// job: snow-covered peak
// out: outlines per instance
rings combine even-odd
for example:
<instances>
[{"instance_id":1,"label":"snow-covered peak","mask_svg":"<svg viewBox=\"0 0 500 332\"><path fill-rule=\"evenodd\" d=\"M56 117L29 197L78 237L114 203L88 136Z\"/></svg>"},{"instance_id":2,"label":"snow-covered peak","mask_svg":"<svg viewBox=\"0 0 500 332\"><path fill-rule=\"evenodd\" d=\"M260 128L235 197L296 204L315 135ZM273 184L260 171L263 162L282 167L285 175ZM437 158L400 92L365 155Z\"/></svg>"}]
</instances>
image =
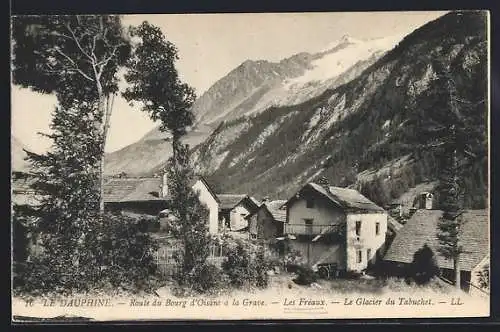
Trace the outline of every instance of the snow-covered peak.
<instances>
[{"instance_id":1,"label":"snow-covered peak","mask_svg":"<svg viewBox=\"0 0 500 332\"><path fill-rule=\"evenodd\" d=\"M397 35L363 41L355 39L347 35L334 44L328 45L327 50L331 50L337 46L341 45L342 41L348 44L344 47L339 49L334 52L321 52L321 57L312 62L312 68L304 73L305 74L294 79L290 80L286 86L288 88L295 84L301 85L313 81L324 81L336 77L344 72L359 61L367 60L376 53L388 51L395 47L400 40L405 36L403 35Z\"/></svg>"},{"instance_id":2,"label":"snow-covered peak","mask_svg":"<svg viewBox=\"0 0 500 332\"><path fill-rule=\"evenodd\" d=\"M329 44L318 53L321 53L326 52L331 50L341 45L350 44L354 44L363 43L363 41L352 37L351 36L346 34L341 38L337 40L332 42Z\"/></svg>"}]
</instances>

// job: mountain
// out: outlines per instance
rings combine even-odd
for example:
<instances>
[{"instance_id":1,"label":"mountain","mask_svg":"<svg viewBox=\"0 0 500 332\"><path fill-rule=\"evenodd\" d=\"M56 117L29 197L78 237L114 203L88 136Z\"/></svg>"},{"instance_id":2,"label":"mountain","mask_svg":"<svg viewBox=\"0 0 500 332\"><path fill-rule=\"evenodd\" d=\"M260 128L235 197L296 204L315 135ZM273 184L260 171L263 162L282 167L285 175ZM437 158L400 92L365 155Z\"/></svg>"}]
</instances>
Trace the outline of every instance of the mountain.
<instances>
[{"instance_id":1,"label":"mountain","mask_svg":"<svg viewBox=\"0 0 500 332\"><path fill-rule=\"evenodd\" d=\"M169 136L155 128L144 136L142 139L117 151L105 155L105 168L104 172L106 176L111 176L123 173L133 176L138 176L151 175L161 170L172 153L172 144ZM188 144L193 147L203 142L210 133L210 130L202 127L191 131L183 140L185 144Z\"/></svg>"},{"instance_id":2,"label":"mountain","mask_svg":"<svg viewBox=\"0 0 500 332\"><path fill-rule=\"evenodd\" d=\"M393 49L380 58L353 79L296 105L270 107L267 111L222 122L206 141L195 148L194 153L196 169L229 193L251 193L257 197L262 196L285 199L291 196L301 185L320 176L327 178L332 185L354 187L379 204L385 204L416 188L432 189L439 173L439 159L442 153L426 143L432 126L444 125L448 112L457 112L468 125L469 141L464 143L471 147L474 158L463 175L466 207L483 209L487 203L488 164L486 127L487 115L487 62L486 15L480 12L452 12L424 25L407 36ZM430 125L431 118L438 123Z\"/></svg>"},{"instance_id":3,"label":"mountain","mask_svg":"<svg viewBox=\"0 0 500 332\"><path fill-rule=\"evenodd\" d=\"M23 159L28 155L23 151L26 147L15 137L11 135L11 169L14 171L24 171L28 169L29 165L29 163L25 160Z\"/></svg>"},{"instance_id":4,"label":"mountain","mask_svg":"<svg viewBox=\"0 0 500 332\"><path fill-rule=\"evenodd\" d=\"M242 116L248 116L268 109L272 106L282 106L300 103L319 95L325 91L347 82L356 76L376 60L386 51L394 47L397 42L401 40L403 36L394 36L364 41L345 36L319 52L312 54L305 52L297 54L276 63L262 60L256 61L247 60L216 83L197 100L193 108L198 123L215 126L224 121L232 120Z\"/></svg>"},{"instance_id":5,"label":"mountain","mask_svg":"<svg viewBox=\"0 0 500 332\"><path fill-rule=\"evenodd\" d=\"M205 140L219 124L245 116L251 116L267 110L271 107L297 104L319 95L327 90L338 86L352 80L398 42L403 36L396 36L364 41L345 36L317 53L300 53L275 63L263 60L247 60L219 80L195 101L192 110L196 117L195 129L186 135L185 140L193 147ZM166 136L156 128L137 142L118 151L106 155L105 174L111 175L123 172L132 175L143 175L157 169L166 162L172 151Z\"/></svg>"}]
</instances>

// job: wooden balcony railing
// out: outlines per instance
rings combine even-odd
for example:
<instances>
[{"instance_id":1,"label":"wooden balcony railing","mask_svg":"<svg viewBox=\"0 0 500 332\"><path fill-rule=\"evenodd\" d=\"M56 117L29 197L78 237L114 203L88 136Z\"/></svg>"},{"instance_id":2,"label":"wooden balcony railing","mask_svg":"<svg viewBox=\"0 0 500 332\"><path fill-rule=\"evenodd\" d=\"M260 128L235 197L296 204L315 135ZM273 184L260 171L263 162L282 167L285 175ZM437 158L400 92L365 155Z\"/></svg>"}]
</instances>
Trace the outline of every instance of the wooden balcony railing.
<instances>
[{"instance_id":1,"label":"wooden balcony railing","mask_svg":"<svg viewBox=\"0 0 500 332\"><path fill-rule=\"evenodd\" d=\"M284 227L284 233L287 234L309 235L316 235L320 234L327 229L333 227L330 225L316 225L294 224L286 224L285 222Z\"/></svg>"}]
</instances>

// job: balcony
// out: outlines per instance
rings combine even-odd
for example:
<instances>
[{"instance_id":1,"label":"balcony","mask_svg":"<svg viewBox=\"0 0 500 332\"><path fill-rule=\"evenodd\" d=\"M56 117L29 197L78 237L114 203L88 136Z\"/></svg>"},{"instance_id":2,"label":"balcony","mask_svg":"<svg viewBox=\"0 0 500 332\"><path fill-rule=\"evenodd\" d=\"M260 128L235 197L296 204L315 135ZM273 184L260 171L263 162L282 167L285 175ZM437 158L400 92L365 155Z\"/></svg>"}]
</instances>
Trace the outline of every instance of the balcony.
<instances>
[{"instance_id":1,"label":"balcony","mask_svg":"<svg viewBox=\"0 0 500 332\"><path fill-rule=\"evenodd\" d=\"M309 235L316 235L323 234L329 232L336 232L337 225L315 225L295 224L290 224L284 223L284 234Z\"/></svg>"}]
</instances>

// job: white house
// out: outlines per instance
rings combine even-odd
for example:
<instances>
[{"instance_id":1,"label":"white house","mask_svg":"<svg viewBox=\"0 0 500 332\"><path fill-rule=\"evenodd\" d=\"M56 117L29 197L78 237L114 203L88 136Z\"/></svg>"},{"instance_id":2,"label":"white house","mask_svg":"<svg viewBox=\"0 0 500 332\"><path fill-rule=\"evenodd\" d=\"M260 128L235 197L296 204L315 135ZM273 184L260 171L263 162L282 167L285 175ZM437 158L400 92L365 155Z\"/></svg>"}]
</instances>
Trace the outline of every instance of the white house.
<instances>
[{"instance_id":1,"label":"white house","mask_svg":"<svg viewBox=\"0 0 500 332\"><path fill-rule=\"evenodd\" d=\"M375 263L379 251L383 246L385 242L388 224L388 216L385 210L378 206L355 190L351 189L320 185L315 183L308 183L286 202L287 216L284 228L284 233L295 240L290 240L289 247L302 253L305 262L314 268L322 264L335 265L340 270L360 272L368 267L369 263Z\"/></svg>"},{"instance_id":2,"label":"white house","mask_svg":"<svg viewBox=\"0 0 500 332\"><path fill-rule=\"evenodd\" d=\"M200 177L192 187L194 191L198 193L200 202L206 206L209 211L209 234L216 234L227 230L238 231L242 230L248 227L248 222L246 217L257 209L259 205L255 199L247 195L235 194L217 194L203 177Z\"/></svg>"},{"instance_id":3,"label":"white house","mask_svg":"<svg viewBox=\"0 0 500 332\"><path fill-rule=\"evenodd\" d=\"M212 190L206 181L201 176L195 183L192 187L194 191L198 193L200 202L206 206L209 211L209 234L217 234L219 231L219 208L220 202L216 194Z\"/></svg>"},{"instance_id":4,"label":"white house","mask_svg":"<svg viewBox=\"0 0 500 332\"><path fill-rule=\"evenodd\" d=\"M228 218L229 222L228 226L230 230L235 231L239 231L244 229L248 227L248 221L247 216L255 212L259 207L259 203L253 198L247 195L241 195L219 194L218 197L221 203L220 209L225 218Z\"/></svg>"}]
</instances>

